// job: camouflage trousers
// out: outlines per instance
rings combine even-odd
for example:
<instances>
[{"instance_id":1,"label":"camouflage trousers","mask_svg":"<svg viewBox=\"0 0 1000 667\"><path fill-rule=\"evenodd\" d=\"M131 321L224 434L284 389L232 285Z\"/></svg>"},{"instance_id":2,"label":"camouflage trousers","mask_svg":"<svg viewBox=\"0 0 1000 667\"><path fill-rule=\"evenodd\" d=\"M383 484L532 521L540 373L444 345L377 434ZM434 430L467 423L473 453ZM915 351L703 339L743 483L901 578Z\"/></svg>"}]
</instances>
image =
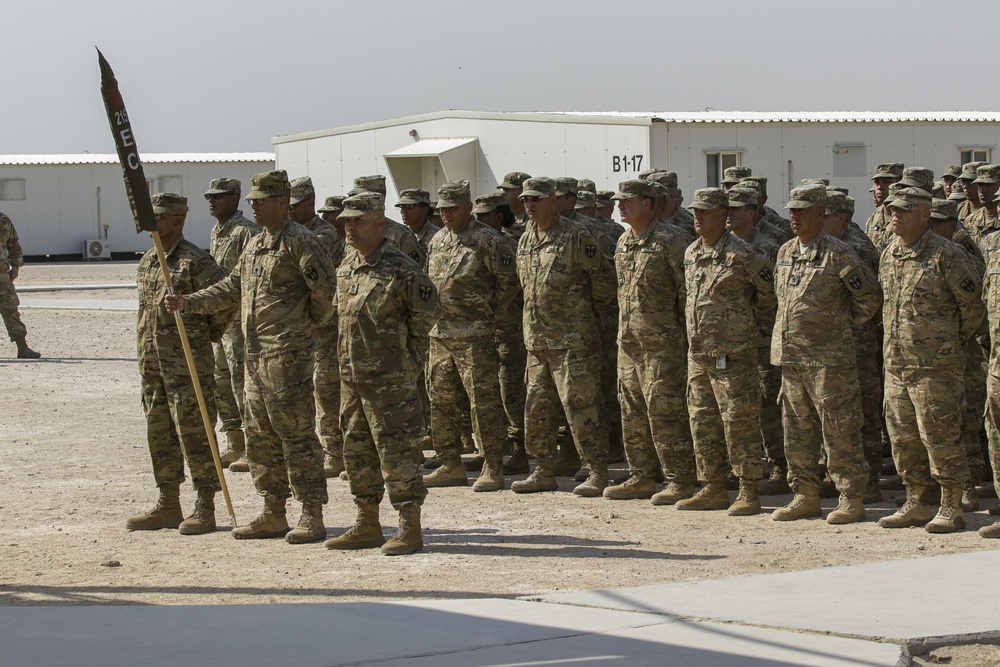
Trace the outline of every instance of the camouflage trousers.
<instances>
[{"instance_id":1,"label":"camouflage trousers","mask_svg":"<svg viewBox=\"0 0 1000 667\"><path fill-rule=\"evenodd\" d=\"M760 421L760 385L755 351L726 355L725 368L720 368L716 357L688 356L688 378L687 401L694 449L699 479L708 482L721 482L728 474L727 458L734 474L741 479L754 481L762 478L762 447Z\"/></svg>"},{"instance_id":2,"label":"camouflage trousers","mask_svg":"<svg viewBox=\"0 0 1000 667\"><path fill-rule=\"evenodd\" d=\"M673 355L640 353L633 355L619 349L617 362L623 443L630 471L653 478L658 468L662 469L665 479L683 484L693 484L695 480L695 461L686 405L686 363L682 350Z\"/></svg>"},{"instance_id":3,"label":"camouflage trousers","mask_svg":"<svg viewBox=\"0 0 1000 667\"><path fill-rule=\"evenodd\" d=\"M338 333L336 319L330 324L314 328L313 358L314 362L314 390L316 414L316 425L322 451L337 460L343 457L343 437L340 424L341 390L339 363L337 355Z\"/></svg>"},{"instance_id":4,"label":"camouflage trousers","mask_svg":"<svg viewBox=\"0 0 1000 667\"><path fill-rule=\"evenodd\" d=\"M856 363L833 366L811 366L789 365L782 366L781 400L789 485L798 494L803 488L818 489L821 485L820 462L825 460L828 472L838 491L849 497L861 496L867 487L869 470L864 454L861 431L863 421Z\"/></svg>"},{"instance_id":5,"label":"camouflage trousers","mask_svg":"<svg viewBox=\"0 0 1000 667\"><path fill-rule=\"evenodd\" d=\"M194 388L188 376L165 377L159 373L143 372L141 376L141 398L147 426L147 442L151 457L156 486L166 483L181 483L185 480L184 463L186 458L194 487L217 490L221 488ZM216 412L213 396L214 380L211 372L207 371L199 375L210 422L214 423Z\"/></svg>"},{"instance_id":6,"label":"camouflage trousers","mask_svg":"<svg viewBox=\"0 0 1000 667\"><path fill-rule=\"evenodd\" d=\"M342 406L341 423L344 436L344 461L352 494L358 503L379 504L388 486L389 502L397 510L409 504L421 505L427 493L419 467L412 455L415 441L422 437L425 430L420 403L415 385L401 386L374 385L343 381L341 389Z\"/></svg>"},{"instance_id":7,"label":"camouflage trousers","mask_svg":"<svg viewBox=\"0 0 1000 667\"><path fill-rule=\"evenodd\" d=\"M786 468L781 410L779 401L781 382L781 369L772 365L770 361L770 347L758 347L757 369L760 380L761 408L760 412L761 434L765 453L769 462L781 468Z\"/></svg>"},{"instance_id":8,"label":"camouflage trousers","mask_svg":"<svg viewBox=\"0 0 1000 667\"><path fill-rule=\"evenodd\" d=\"M494 340L491 336L466 338L430 338L429 373L429 391L431 403L432 435L435 451L440 459L460 456L462 449L461 436L470 422L473 435L487 457L501 457L505 449L503 415L498 370L498 356Z\"/></svg>"},{"instance_id":9,"label":"camouflage trousers","mask_svg":"<svg viewBox=\"0 0 1000 667\"><path fill-rule=\"evenodd\" d=\"M883 374L880 367L878 351L882 342L877 330L871 323L853 331L855 345L862 416L862 439L864 455L870 471L880 472L882 464L883 402Z\"/></svg>"},{"instance_id":10,"label":"camouflage trousers","mask_svg":"<svg viewBox=\"0 0 1000 667\"><path fill-rule=\"evenodd\" d=\"M618 393L618 352L617 337L618 309L616 307L604 313L600 320L601 354L600 387L600 422L603 434L602 441L620 445L622 434L622 416Z\"/></svg>"},{"instance_id":11,"label":"camouflage trousers","mask_svg":"<svg viewBox=\"0 0 1000 667\"><path fill-rule=\"evenodd\" d=\"M19 299L9 275L10 267L4 262L0 262L0 316L3 320L11 341L26 335L26 328L19 314Z\"/></svg>"},{"instance_id":12,"label":"camouflage trousers","mask_svg":"<svg viewBox=\"0 0 1000 667\"><path fill-rule=\"evenodd\" d=\"M929 486L934 480L943 485L964 483L969 476L966 454L962 439L963 418L965 414L963 368L921 369L896 369L886 365L885 370L885 403L886 423L892 445L893 458L899 475L907 486Z\"/></svg>"},{"instance_id":13,"label":"camouflage trousers","mask_svg":"<svg viewBox=\"0 0 1000 667\"><path fill-rule=\"evenodd\" d=\"M525 383L525 368L527 356L520 329L516 329L499 341L497 347L499 361L498 372L501 400L507 425L507 435L510 443L524 443Z\"/></svg>"},{"instance_id":14,"label":"camouflage trousers","mask_svg":"<svg viewBox=\"0 0 1000 667\"><path fill-rule=\"evenodd\" d=\"M988 372L987 376L985 420L985 424L988 440L988 448L989 458L992 465L994 484L994 489L1000 489L1000 378Z\"/></svg>"},{"instance_id":15,"label":"camouflage trousers","mask_svg":"<svg viewBox=\"0 0 1000 667\"><path fill-rule=\"evenodd\" d=\"M987 396L987 371L984 365L986 355L984 350L974 336L963 346L966 353L966 364L964 377L965 397L965 412L963 416L963 428L962 439L966 454L970 477L977 485L982 478L985 463L981 443L981 429L983 425Z\"/></svg>"},{"instance_id":16,"label":"camouflage trousers","mask_svg":"<svg viewBox=\"0 0 1000 667\"><path fill-rule=\"evenodd\" d=\"M556 437L561 418L565 417L580 457L588 462L607 463L608 443L600 438L601 430L598 411L600 359L599 351L583 349L547 350L528 350L526 363L525 444L527 453L541 460L554 461L557 453Z\"/></svg>"},{"instance_id":17,"label":"camouflage trousers","mask_svg":"<svg viewBox=\"0 0 1000 667\"><path fill-rule=\"evenodd\" d=\"M221 341L213 344L215 363L215 398L218 409L218 418L223 431L242 430L244 422L244 364L243 357L244 341L241 324L237 319L224 335Z\"/></svg>"},{"instance_id":18,"label":"camouflage trousers","mask_svg":"<svg viewBox=\"0 0 1000 667\"><path fill-rule=\"evenodd\" d=\"M269 498L282 500L292 495L301 503L325 503L328 497L321 450L315 431L315 419L312 353L310 349L291 349L270 356L246 358L245 393L247 420L245 425L247 457L252 478L258 494Z\"/></svg>"}]
</instances>

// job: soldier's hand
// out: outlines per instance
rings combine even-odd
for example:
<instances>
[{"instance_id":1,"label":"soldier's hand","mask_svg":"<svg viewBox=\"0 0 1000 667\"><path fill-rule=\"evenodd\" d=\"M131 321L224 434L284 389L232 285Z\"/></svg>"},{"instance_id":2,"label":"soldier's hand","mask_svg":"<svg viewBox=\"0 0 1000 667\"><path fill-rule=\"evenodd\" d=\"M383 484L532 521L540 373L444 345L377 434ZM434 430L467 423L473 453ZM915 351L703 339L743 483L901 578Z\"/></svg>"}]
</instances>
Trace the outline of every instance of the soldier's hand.
<instances>
[{"instance_id":1,"label":"soldier's hand","mask_svg":"<svg viewBox=\"0 0 1000 667\"><path fill-rule=\"evenodd\" d=\"M9 276L10 281L13 282L15 281L19 274L19 269L15 267L10 269Z\"/></svg>"},{"instance_id":2,"label":"soldier's hand","mask_svg":"<svg viewBox=\"0 0 1000 667\"><path fill-rule=\"evenodd\" d=\"M183 301L183 295L179 293L167 294L164 297L164 305L169 314L171 313L183 311L184 304Z\"/></svg>"}]
</instances>

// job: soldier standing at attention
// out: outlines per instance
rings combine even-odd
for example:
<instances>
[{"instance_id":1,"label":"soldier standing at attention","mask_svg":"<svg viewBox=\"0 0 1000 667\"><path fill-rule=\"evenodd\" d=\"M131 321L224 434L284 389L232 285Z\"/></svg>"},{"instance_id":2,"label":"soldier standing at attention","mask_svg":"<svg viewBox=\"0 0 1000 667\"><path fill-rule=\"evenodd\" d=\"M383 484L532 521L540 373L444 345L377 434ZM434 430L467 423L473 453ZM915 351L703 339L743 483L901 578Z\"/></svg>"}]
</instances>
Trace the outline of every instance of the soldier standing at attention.
<instances>
[{"instance_id":1,"label":"soldier standing at attention","mask_svg":"<svg viewBox=\"0 0 1000 667\"><path fill-rule=\"evenodd\" d=\"M340 408L340 388L339 365L336 355L337 337L337 325L335 317L325 323L313 326L314 392L318 435L324 456L323 461L324 473L327 478L338 477L344 469L343 458L343 438L339 422ZM289 215L292 221L305 227L315 234L328 254L334 268L340 266L345 250L345 242L333 225L318 216L315 209L315 190L310 177L300 177L292 181L289 209Z\"/></svg>"},{"instance_id":2,"label":"soldier standing at attention","mask_svg":"<svg viewBox=\"0 0 1000 667\"><path fill-rule=\"evenodd\" d=\"M244 342L239 318L235 317L221 340L213 344L215 360L215 399L222 428L227 437L228 449L221 454L222 465L236 472L248 472L243 428L245 419L244 392ZM242 182L230 177L211 180L209 190L203 194L209 205L209 214L217 220L210 233L209 251L226 276L232 271L250 239L261 231L260 227L245 217L238 208Z\"/></svg>"},{"instance_id":3,"label":"soldier standing at attention","mask_svg":"<svg viewBox=\"0 0 1000 667\"><path fill-rule=\"evenodd\" d=\"M961 167L953 165L949 165L945 169L941 176L941 180L944 191L944 198L948 198L954 189L959 189L954 185L961 175L962 171Z\"/></svg>"},{"instance_id":4,"label":"soldier standing at attention","mask_svg":"<svg viewBox=\"0 0 1000 667\"><path fill-rule=\"evenodd\" d=\"M890 214L885 205L889 194L889 187L901 179L904 167L903 163L884 163L876 166L875 172L871 178L873 185L871 190L875 209L867 221L865 227L866 234L881 253L892 239L891 233L888 229L890 218Z\"/></svg>"},{"instance_id":5,"label":"soldier standing at attention","mask_svg":"<svg viewBox=\"0 0 1000 667\"><path fill-rule=\"evenodd\" d=\"M342 534L325 542L326 548L339 550L381 547L385 555L402 555L422 550L420 512L427 491L412 452L425 430L422 408L416 385L428 345L427 336L438 315L438 298L433 284L415 261L384 238L383 200L377 194L365 193L346 199L342 215L350 248L337 273L337 300L342 391L342 420L345 442L345 464L357 514L355 524ZM399 512L399 527L393 538L385 542L379 520L379 505L387 489L391 505Z\"/></svg>"},{"instance_id":6,"label":"soldier standing at attention","mask_svg":"<svg viewBox=\"0 0 1000 667\"><path fill-rule=\"evenodd\" d=\"M147 251L139 263L137 274L138 299L137 346L143 408L147 424L147 440L159 495L158 503L148 513L126 519L127 530L156 530L175 527L184 535L202 534L215 530L214 496L221 488L175 319L161 307L166 288L156 251L154 247ZM188 208L186 198L172 192L152 195L152 206L172 282L177 290L193 292L222 280L226 276L209 254L184 239L182 232ZM196 363L210 421L215 421L213 339L218 340L233 319L234 308L220 308L212 313L185 317L184 322L192 355ZM185 458L198 496L194 512L184 520L179 500L179 486L184 480Z\"/></svg>"},{"instance_id":7,"label":"soldier standing at attention","mask_svg":"<svg viewBox=\"0 0 1000 667\"><path fill-rule=\"evenodd\" d=\"M28 347L25 341L26 329L18 313L19 301L13 284L23 263L23 256L16 231L9 217L0 212L0 313L11 340L17 347L17 355L19 359L39 359L41 354Z\"/></svg>"},{"instance_id":8,"label":"soldier standing at attention","mask_svg":"<svg viewBox=\"0 0 1000 667\"><path fill-rule=\"evenodd\" d=\"M965 354L962 347L980 329L985 313L980 276L963 249L930 231L931 195L923 189L906 187L896 190L889 202L892 231L897 237L881 255L880 279L886 293L883 311L886 421L896 468L906 488L906 502L895 514L880 519L879 526L890 528L924 525L929 533L945 533L963 529L965 523L960 501L969 472L962 439ZM941 486L940 510L932 520L927 496L934 480Z\"/></svg>"},{"instance_id":9,"label":"soldier standing at attention","mask_svg":"<svg viewBox=\"0 0 1000 667\"><path fill-rule=\"evenodd\" d=\"M958 178L959 187L966 196L966 200L958 205L958 220L962 225L967 217L982 206L978 193L978 186L975 182L977 175L978 168L988 163L977 161L963 164L961 174Z\"/></svg>"},{"instance_id":10,"label":"soldier standing at attention","mask_svg":"<svg viewBox=\"0 0 1000 667\"><path fill-rule=\"evenodd\" d=\"M564 412L580 456L589 467L589 478L573 490L578 495L593 497L600 496L607 484L607 444L597 438L600 359L600 340L595 312L605 308L614 298L614 286L606 258L600 252L596 241L586 228L562 217L556 211L555 182L547 177L524 180L521 197L530 222L518 244L517 269L524 295L524 335L527 352L525 430L526 450L536 457L536 466L527 479L512 483L512 490L519 493L550 491L558 488L554 473L556 450L555 433L560 410Z\"/></svg>"},{"instance_id":11,"label":"soldier standing at attention","mask_svg":"<svg viewBox=\"0 0 1000 667\"><path fill-rule=\"evenodd\" d=\"M682 510L706 510L727 509L731 516L751 515L761 511L756 483L761 477L760 383L757 366L757 348L760 335L756 320L774 307L773 264L751 246L735 236L726 228L728 197L724 189L704 188L696 191L690 208L694 211L694 227L700 238L685 251L686 323L689 344L687 401L699 477L706 485L691 498L677 501L675 507ZM731 505L726 487L727 455L733 472L739 480L739 493Z\"/></svg>"},{"instance_id":12,"label":"soldier standing at attention","mask_svg":"<svg viewBox=\"0 0 1000 667\"><path fill-rule=\"evenodd\" d=\"M792 189L787 207L791 212L791 225L796 238L784 244L779 251L774 280L778 306L771 347L771 362L782 369L782 415L789 483L795 495L790 503L771 514L776 522L821 516L819 492L821 481L819 461L825 457L829 473L840 495L839 506L828 515L827 522L834 525L865 520L865 511L862 497L868 484L869 469L864 456L861 432L863 421L852 328L868 322L881 306L882 293L872 271L863 265L847 245L827 235L821 228L825 217L826 187L818 183Z\"/></svg>"},{"instance_id":13,"label":"soldier standing at attention","mask_svg":"<svg viewBox=\"0 0 1000 667\"><path fill-rule=\"evenodd\" d=\"M509 206L515 218L515 222L504 230L516 242L524 232L528 221L523 201L519 198L523 191L523 183L532 176L524 172L517 171L506 174L502 182L496 188L502 190L506 197Z\"/></svg>"},{"instance_id":14,"label":"soldier standing at attention","mask_svg":"<svg viewBox=\"0 0 1000 667\"><path fill-rule=\"evenodd\" d=\"M322 505L328 501L322 451L315 430L312 342L312 328L327 321L334 311L335 278L331 260L316 235L287 218L291 188L285 171L258 173L246 198L250 201L255 221L266 230L252 239L231 274L215 285L188 295L178 293L164 297L168 310L200 314L240 305L245 345L246 377L245 382L247 453L254 484L265 505L263 513L248 524L232 530L236 540L284 537L289 544L322 540L326 533L322 517ZM304 505L297 527L290 531L286 516L286 500L291 493Z\"/></svg>"},{"instance_id":15,"label":"soldier standing at attention","mask_svg":"<svg viewBox=\"0 0 1000 667\"><path fill-rule=\"evenodd\" d=\"M347 198L343 195L334 195L326 198L323 206L318 208L316 212L321 214L322 219L334 226L342 238L345 238L344 222L339 220L339 216L343 209L343 201Z\"/></svg>"},{"instance_id":16,"label":"soldier standing at attention","mask_svg":"<svg viewBox=\"0 0 1000 667\"><path fill-rule=\"evenodd\" d=\"M654 505L668 505L692 495L695 478L694 454L690 441L685 403L686 381L686 346L684 316L685 291L683 262L686 245L679 232L666 223L653 218L652 210L656 191L651 183L638 180L621 182L614 198L619 204L621 218L631 228L619 237L615 254L619 308L617 364L624 447L630 475L623 483L605 488L603 496L610 499L650 499ZM668 486L656 494L655 477L660 466Z\"/></svg>"},{"instance_id":17,"label":"soldier standing at attention","mask_svg":"<svg viewBox=\"0 0 1000 667\"><path fill-rule=\"evenodd\" d=\"M420 244L409 227L384 215L384 210L383 215L386 221L384 228L384 238L397 247L405 254L413 259L422 267L426 265L426 255ZM381 175L373 175L354 178L354 189L348 194L352 196L365 192L378 193L382 198L384 203L386 196L386 177Z\"/></svg>"},{"instance_id":18,"label":"soldier standing at attention","mask_svg":"<svg viewBox=\"0 0 1000 667\"><path fill-rule=\"evenodd\" d=\"M1000 165L992 164L986 164L977 168L976 178L973 182L979 199L980 207L969 213L962 223L969 236L982 248L989 244L985 237L997 232L1000 227L1000 220L998 220L998 205L995 198L1000 187Z\"/></svg>"},{"instance_id":19,"label":"soldier standing at attention","mask_svg":"<svg viewBox=\"0 0 1000 667\"><path fill-rule=\"evenodd\" d=\"M396 206L399 210L403 222L415 236L424 254L425 261L422 267L426 271L426 256L430 241L441 227L429 221L429 217L433 210L430 205L429 192L423 189L415 188L401 191Z\"/></svg>"}]
</instances>

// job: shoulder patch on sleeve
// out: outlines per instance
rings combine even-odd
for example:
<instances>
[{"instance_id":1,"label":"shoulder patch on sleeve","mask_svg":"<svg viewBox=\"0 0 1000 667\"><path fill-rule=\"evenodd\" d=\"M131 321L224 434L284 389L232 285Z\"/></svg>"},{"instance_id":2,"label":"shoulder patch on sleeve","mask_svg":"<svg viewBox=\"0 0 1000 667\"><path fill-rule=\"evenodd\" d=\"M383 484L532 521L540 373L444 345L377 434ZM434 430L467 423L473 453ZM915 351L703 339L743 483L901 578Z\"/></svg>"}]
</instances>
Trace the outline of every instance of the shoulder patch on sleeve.
<instances>
[{"instance_id":1,"label":"shoulder patch on sleeve","mask_svg":"<svg viewBox=\"0 0 1000 667\"><path fill-rule=\"evenodd\" d=\"M861 267L852 263L843 268L838 274L848 288L850 292L856 296L862 296L871 291L871 286L862 272Z\"/></svg>"},{"instance_id":2,"label":"shoulder patch on sleeve","mask_svg":"<svg viewBox=\"0 0 1000 667\"><path fill-rule=\"evenodd\" d=\"M748 269L751 274L755 275L766 282L773 282L773 267L768 259L764 255L756 254Z\"/></svg>"},{"instance_id":3,"label":"shoulder patch on sleeve","mask_svg":"<svg viewBox=\"0 0 1000 667\"><path fill-rule=\"evenodd\" d=\"M411 298L411 308L416 312L434 312L437 307L437 296L435 287L429 278L426 275L420 274L414 277Z\"/></svg>"}]
</instances>

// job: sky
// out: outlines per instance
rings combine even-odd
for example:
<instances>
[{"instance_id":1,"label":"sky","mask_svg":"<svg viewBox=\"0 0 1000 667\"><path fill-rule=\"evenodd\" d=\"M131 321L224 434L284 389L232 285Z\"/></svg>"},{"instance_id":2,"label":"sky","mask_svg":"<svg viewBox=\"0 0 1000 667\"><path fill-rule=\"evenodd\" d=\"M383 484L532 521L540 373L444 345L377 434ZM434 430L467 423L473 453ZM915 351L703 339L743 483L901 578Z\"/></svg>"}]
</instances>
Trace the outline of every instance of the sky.
<instances>
[{"instance_id":1,"label":"sky","mask_svg":"<svg viewBox=\"0 0 1000 667\"><path fill-rule=\"evenodd\" d=\"M1000 3L978 3L973 14L962 16L946 3L917 0L901 4L868 0L773 0L700 2L613 0L504 0L500 2L429 0L342 1L186 0L153 3L115 0L37 0L7 7L0 47L2 105L0 115L0 153L113 153L114 147L100 95L96 46L101 49L116 73L141 152L271 151L271 137L450 109L486 111L694 111L706 109L745 111L999 111L1000 98L991 43L1000 14Z\"/></svg>"}]
</instances>

